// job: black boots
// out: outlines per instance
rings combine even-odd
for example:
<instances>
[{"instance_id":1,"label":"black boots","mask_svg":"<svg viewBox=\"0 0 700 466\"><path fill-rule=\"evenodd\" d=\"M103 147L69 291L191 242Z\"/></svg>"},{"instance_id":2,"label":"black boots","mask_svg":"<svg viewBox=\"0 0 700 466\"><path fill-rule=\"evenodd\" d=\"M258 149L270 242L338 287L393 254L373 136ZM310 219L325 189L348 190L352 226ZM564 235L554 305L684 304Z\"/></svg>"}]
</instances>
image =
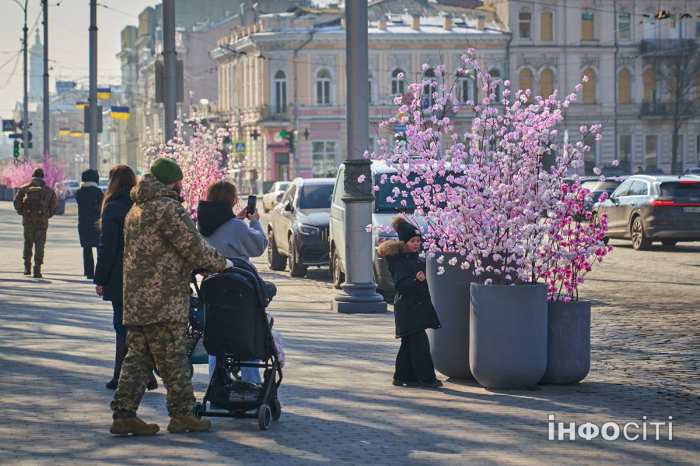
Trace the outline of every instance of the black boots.
<instances>
[{"instance_id":1,"label":"black boots","mask_svg":"<svg viewBox=\"0 0 700 466\"><path fill-rule=\"evenodd\" d=\"M113 378L106 384L106 388L112 390L116 389L120 374L122 364L127 352L126 340L126 336L116 335L116 345L115 362Z\"/></svg>"},{"instance_id":2,"label":"black boots","mask_svg":"<svg viewBox=\"0 0 700 466\"><path fill-rule=\"evenodd\" d=\"M41 265L39 265L35 264L34 268L34 272L33 277L36 278L43 278L42 274L41 273Z\"/></svg>"},{"instance_id":3,"label":"black boots","mask_svg":"<svg viewBox=\"0 0 700 466\"><path fill-rule=\"evenodd\" d=\"M24 275L27 275L25 276L31 275L31 264L26 264L25 262L24 269Z\"/></svg>"},{"instance_id":4,"label":"black boots","mask_svg":"<svg viewBox=\"0 0 700 466\"><path fill-rule=\"evenodd\" d=\"M122 365L125 357L127 353L126 336L116 335L116 343L115 364L113 377L106 385L107 389L115 390L117 387ZM153 373L151 372L147 387L149 391L157 389L158 385L157 381Z\"/></svg>"}]
</instances>

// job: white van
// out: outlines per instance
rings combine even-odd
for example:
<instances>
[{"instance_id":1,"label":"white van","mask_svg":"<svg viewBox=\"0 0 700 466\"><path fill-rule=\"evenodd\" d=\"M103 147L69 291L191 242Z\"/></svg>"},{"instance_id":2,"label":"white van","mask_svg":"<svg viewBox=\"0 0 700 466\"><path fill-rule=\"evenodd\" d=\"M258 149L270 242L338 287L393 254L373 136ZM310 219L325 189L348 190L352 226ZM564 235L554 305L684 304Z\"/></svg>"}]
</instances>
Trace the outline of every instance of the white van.
<instances>
[{"instance_id":1,"label":"white van","mask_svg":"<svg viewBox=\"0 0 700 466\"><path fill-rule=\"evenodd\" d=\"M344 165L340 165L337 175L331 203L329 234L330 268L334 285L338 290L345 279L345 205L342 199L344 195ZM394 203L386 202L386 198L391 195L391 191L397 186L402 190L402 184L392 184L388 181L380 185L380 178L382 174L390 176L396 173L396 168L389 168L384 161L374 161L371 167L371 180L372 186L379 186L381 190L374 192L375 200L372 206L372 225L391 226L392 219L399 213L404 212L410 215L416 208L410 195L407 199L408 205L403 207ZM386 299L391 300L395 292L392 278L385 259L378 256L376 252L377 247L385 241L395 240L399 239L393 231L389 233L373 231L372 235L373 249L373 276L379 292L384 295ZM418 224L423 227L424 223L418 220Z\"/></svg>"}]
</instances>

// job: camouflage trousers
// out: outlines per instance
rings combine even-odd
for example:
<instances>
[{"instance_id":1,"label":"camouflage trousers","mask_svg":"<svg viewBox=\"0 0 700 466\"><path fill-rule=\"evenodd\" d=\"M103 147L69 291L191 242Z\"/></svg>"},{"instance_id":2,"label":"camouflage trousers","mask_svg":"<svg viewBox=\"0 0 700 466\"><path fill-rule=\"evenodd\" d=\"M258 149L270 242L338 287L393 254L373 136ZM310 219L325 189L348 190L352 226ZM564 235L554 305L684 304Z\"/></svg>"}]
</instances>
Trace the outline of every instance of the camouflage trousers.
<instances>
[{"instance_id":1,"label":"camouflage trousers","mask_svg":"<svg viewBox=\"0 0 700 466\"><path fill-rule=\"evenodd\" d=\"M35 249L34 263L38 266L43 264L45 246L47 235L48 224L43 222L31 222L27 221L24 225L24 244L23 257L25 265L31 265L33 249Z\"/></svg>"},{"instance_id":2,"label":"camouflage trousers","mask_svg":"<svg viewBox=\"0 0 700 466\"><path fill-rule=\"evenodd\" d=\"M171 417L175 415L185 415L193 410L196 400L194 394L184 337L185 323L158 323L143 326L127 325L127 343L128 351L123 363L114 399L110 405L115 419L135 416L155 363L167 391L166 406Z\"/></svg>"}]
</instances>

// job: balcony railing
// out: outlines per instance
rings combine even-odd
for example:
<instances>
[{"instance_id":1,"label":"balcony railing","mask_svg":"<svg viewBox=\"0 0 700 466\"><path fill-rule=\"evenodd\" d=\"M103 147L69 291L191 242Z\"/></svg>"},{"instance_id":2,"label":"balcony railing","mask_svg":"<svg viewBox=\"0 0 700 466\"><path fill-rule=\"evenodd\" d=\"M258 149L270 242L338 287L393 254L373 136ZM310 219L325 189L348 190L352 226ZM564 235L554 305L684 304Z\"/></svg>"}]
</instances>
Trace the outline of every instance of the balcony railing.
<instances>
[{"instance_id":1,"label":"balcony railing","mask_svg":"<svg viewBox=\"0 0 700 466\"><path fill-rule=\"evenodd\" d=\"M641 44L641 51L646 56L689 56L698 53L698 43L696 40L688 39L653 39L649 40L643 40Z\"/></svg>"}]
</instances>

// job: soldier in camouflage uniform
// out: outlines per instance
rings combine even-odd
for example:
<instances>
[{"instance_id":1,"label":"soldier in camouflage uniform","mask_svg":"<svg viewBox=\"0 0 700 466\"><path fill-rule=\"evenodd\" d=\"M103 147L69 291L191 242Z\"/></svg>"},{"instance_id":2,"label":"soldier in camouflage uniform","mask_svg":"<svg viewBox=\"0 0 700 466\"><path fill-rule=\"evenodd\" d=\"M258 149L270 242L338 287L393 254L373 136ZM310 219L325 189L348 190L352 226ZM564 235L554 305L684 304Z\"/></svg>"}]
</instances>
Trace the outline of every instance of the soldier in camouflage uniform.
<instances>
[{"instance_id":1,"label":"soldier in camouflage uniform","mask_svg":"<svg viewBox=\"0 0 700 466\"><path fill-rule=\"evenodd\" d=\"M34 278L42 278L41 269L43 262L48 225L48 220L55 215L59 208L59 204L55 191L46 185L44 178L44 172L40 167L33 171L31 182L20 187L13 201L14 207L18 214L23 216L24 238L24 247L23 256L25 269L23 275L30 275L33 249L35 249L34 262Z\"/></svg>"},{"instance_id":2,"label":"soldier in camouflage uniform","mask_svg":"<svg viewBox=\"0 0 700 466\"><path fill-rule=\"evenodd\" d=\"M176 433L207 430L211 425L210 420L198 419L192 414L195 401L184 337L188 316L190 272L197 268L220 270L230 267L231 263L209 246L196 230L193 223L180 203L182 172L175 162L164 157L155 162L150 170L130 192L134 203L125 220L124 239L124 323L127 327L127 342L128 352L124 360L115 396L111 404L114 421L110 431L115 434L153 435L160 429L156 424L146 424L135 415L155 362L167 390L166 405L171 418L167 431Z\"/></svg>"}]
</instances>

